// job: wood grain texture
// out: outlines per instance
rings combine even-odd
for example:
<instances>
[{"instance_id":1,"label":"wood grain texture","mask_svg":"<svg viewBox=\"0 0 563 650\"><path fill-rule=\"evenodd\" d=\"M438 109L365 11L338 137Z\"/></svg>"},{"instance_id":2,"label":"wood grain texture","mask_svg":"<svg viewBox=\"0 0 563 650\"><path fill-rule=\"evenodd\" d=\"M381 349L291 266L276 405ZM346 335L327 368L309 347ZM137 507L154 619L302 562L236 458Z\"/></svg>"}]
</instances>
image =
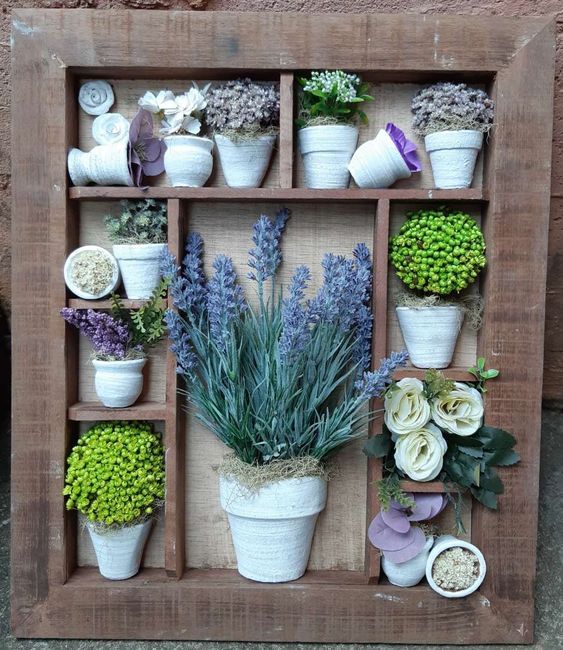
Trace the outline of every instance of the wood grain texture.
<instances>
[{"instance_id":1,"label":"wood grain texture","mask_svg":"<svg viewBox=\"0 0 563 650\"><path fill-rule=\"evenodd\" d=\"M157 420L164 420L166 416L166 405L164 402L144 401L138 402L133 406L125 408L109 408L105 407L98 401L86 401L84 402L78 402L69 406L68 413L68 418L73 421L92 422L104 420L133 420L137 419L154 421Z\"/></svg>"},{"instance_id":2,"label":"wood grain texture","mask_svg":"<svg viewBox=\"0 0 563 650\"><path fill-rule=\"evenodd\" d=\"M282 72L280 75L280 115L279 156L280 160L279 164L280 188L291 188L293 184L294 144L294 74Z\"/></svg>"}]
</instances>

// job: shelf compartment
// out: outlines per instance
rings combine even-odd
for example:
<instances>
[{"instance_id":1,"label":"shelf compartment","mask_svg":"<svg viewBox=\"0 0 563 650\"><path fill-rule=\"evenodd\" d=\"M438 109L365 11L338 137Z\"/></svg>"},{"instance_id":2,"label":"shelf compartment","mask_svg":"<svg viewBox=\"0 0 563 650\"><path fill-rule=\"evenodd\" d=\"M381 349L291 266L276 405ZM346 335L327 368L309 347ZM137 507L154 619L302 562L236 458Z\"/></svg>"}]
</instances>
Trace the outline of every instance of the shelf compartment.
<instances>
[{"instance_id":1,"label":"shelf compartment","mask_svg":"<svg viewBox=\"0 0 563 650\"><path fill-rule=\"evenodd\" d=\"M165 403L155 402L147 401L149 402L141 402L132 406L124 408L109 408L104 406L98 402L79 402L70 406L68 410L68 416L71 421L83 421L90 422L108 420L140 420L165 421L167 413L167 407Z\"/></svg>"}]
</instances>

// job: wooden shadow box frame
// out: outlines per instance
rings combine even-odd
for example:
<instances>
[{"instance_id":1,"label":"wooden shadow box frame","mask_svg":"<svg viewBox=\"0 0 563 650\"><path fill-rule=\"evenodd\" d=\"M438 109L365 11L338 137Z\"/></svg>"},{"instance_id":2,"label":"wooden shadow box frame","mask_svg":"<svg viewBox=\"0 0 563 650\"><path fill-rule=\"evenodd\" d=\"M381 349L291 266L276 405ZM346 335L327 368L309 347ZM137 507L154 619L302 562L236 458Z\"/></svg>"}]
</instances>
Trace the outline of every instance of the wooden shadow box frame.
<instances>
[{"instance_id":1,"label":"wooden shadow box frame","mask_svg":"<svg viewBox=\"0 0 563 650\"><path fill-rule=\"evenodd\" d=\"M533 628L545 286L550 184L555 22L550 18L519 18L440 16L58 10L27 9L13 12L13 316L12 625L17 637L251 640L255 641L443 643L531 643ZM66 294L61 272L65 257L77 242L78 205L82 199L142 197L137 188L69 187L66 171L67 148L77 143L76 79L90 77L117 79L233 78L242 74L280 76L281 88L279 187L250 190L152 188L148 194L169 200L169 245L177 253L181 250L185 207L189 201L370 202L374 204L376 281L373 292L376 309L375 358L386 354L387 255L390 203L434 200L473 201L481 205L489 262L481 288L485 301L485 320L477 340L477 352L503 373L486 395L487 422L515 432L522 463L502 472L507 490L496 513L474 504L471 517L472 540L484 551L490 571L480 591L465 599L442 599L425 585L403 590L379 580L379 554L366 546L365 572L312 571L296 582L277 585L253 583L228 570L184 570L184 457L173 359L168 355L166 400L114 412L77 400L77 337L70 335L57 311L64 305L85 306ZM482 188L446 191L411 189L324 191L293 187L294 170L293 103L294 72L322 68L355 70L371 81L422 82L449 79L485 83L496 101L495 125L487 145ZM139 418L163 421L166 448L167 488L163 569L143 569L135 578L118 584L102 579L95 568L76 567L76 517L65 511L62 493L66 457L78 422L106 418ZM367 515L372 518L378 507L372 486L368 492ZM377 462L369 461L369 484L382 472ZM454 378L469 379L464 367L447 371Z\"/></svg>"}]
</instances>

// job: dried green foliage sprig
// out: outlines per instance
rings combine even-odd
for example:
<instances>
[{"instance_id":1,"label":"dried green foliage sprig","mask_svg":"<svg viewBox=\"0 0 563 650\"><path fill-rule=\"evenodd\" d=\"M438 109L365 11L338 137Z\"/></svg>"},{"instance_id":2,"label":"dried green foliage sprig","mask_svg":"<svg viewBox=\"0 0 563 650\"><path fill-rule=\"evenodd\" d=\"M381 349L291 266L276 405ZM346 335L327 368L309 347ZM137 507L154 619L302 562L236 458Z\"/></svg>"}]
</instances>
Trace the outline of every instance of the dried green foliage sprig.
<instances>
[{"instance_id":1,"label":"dried green foliage sprig","mask_svg":"<svg viewBox=\"0 0 563 650\"><path fill-rule=\"evenodd\" d=\"M484 357L478 358L476 366L468 368L468 371L476 377L477 381L476 388L483 393L487 392L485 385L488 380L498 377L500 371L496 369L485 369L486 362Z\"/></svg>"},{"instance_id":2,"label":"dried green foliage sprig","mask_svg":"<svg viewBox=\"0 0 563 650\"><path fill-rule=\"evenodd\" d=\"M138 244L165 243L167 239L167 211L165 202L152 199L147 199L138 201L122 200L120 204L121 211L119 215L110 214L105 217L104 222L110 241L115 244Z\"/></svg>"}]
</instances>

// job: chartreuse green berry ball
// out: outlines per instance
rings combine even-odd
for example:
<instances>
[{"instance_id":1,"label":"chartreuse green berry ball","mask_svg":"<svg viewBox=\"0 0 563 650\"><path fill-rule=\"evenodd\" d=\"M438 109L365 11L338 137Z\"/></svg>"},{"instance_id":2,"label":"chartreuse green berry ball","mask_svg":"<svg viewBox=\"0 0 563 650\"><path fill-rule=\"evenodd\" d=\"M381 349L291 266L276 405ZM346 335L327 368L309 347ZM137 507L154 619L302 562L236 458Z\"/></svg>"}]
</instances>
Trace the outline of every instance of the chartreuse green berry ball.
<instances>
[{"instance_id":1,"label":"chartreuse green berry ball","mask_svg":"<svg viewBox=\"0 0 563 650\"><path fill-rule=\"evenodd\" d=\"M447 295L460 292L474 282L478 274L486 266L485 244L482 232L474 219L464 212L440 208L436 210L425 209L407 214L407 219L396 236L391 238L389 258L398 276L410 289L432 294Z\"/></svg>"},{"instance_id":2,"label":"chartreuse green berry ball","mask_svg":"<svg viewBox=\"0 0 563 650\"><path fill-rule=\"evenodd\" d=\"M68 465L63 493L67 498L66 509L77 509L91 521L109 525L127 525L152 515L156 506L164 499L165 483L164 451L160 435L146 422L123 421L98 423L81 436L68 457Z\"/></svg>"}]
</instances>

